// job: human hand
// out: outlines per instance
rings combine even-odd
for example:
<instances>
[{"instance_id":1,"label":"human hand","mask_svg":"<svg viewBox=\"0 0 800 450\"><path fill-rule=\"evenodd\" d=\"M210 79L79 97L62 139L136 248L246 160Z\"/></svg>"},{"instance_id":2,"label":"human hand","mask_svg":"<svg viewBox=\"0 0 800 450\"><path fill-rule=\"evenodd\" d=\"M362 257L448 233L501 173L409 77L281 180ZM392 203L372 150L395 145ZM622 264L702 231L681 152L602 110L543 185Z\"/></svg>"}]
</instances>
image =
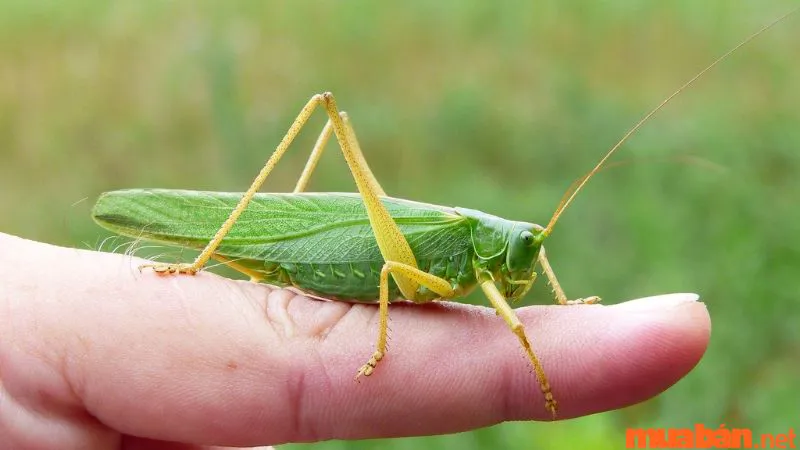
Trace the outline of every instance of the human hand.
<instances>
[{"instance_id":1,"label":"human hand","mask_svg":"<svg viewBox=\"0 0 800 450\"><path fill-rule=\"evenodd\" d=\"M318 301L253 283L234 281L204 271L195 276L160 276L135 269L143 260L120 255L56 247L0 234L0 440L16 448L207 448L212 445L249 446L303 441L439 434L467 430L509 420L549 419L537 382L513 334L491 309L451 303L391 306L389 351L372 376L354 383L355 372L372 353L377 330L377 306ZM516 309L551 382L563 419L622 407L645 400L668 388L695 366L707 347L711 323L705 306L689 293L629 301L618 305L536 306Z\"/></svg>"}]
</instances>

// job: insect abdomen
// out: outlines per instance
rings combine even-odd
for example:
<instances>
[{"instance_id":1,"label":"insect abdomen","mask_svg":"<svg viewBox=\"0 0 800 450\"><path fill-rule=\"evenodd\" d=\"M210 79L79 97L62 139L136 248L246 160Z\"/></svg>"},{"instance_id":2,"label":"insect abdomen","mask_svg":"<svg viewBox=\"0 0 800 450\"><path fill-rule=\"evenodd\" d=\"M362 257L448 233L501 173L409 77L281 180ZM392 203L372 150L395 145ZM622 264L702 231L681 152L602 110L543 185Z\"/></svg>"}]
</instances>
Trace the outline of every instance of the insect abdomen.
<instances>
[{"instance_id":1,"label":"insect abdomen","mask_svg":"<svg viewBox=\"0 0 800 450\"><path fill-rule=\"evenodd\" d=\"M291 286L310 294L334 300L367 303L377 303L379 296L379 277L383 265L382 261L371 262L315 264L311 263L278 263L273 265L274 269L265 276L264 282ZM471 252L466 252L455 256L418 262L420 269L447 280L461 293L466 293L475 286L475 280ZM411 300L419 302L426 302L440 297L422 286L417 290L417 298ZM399 300L403 298L395 283L390 276L389 287L389 301Z\"/></svg>"}]
</instances>

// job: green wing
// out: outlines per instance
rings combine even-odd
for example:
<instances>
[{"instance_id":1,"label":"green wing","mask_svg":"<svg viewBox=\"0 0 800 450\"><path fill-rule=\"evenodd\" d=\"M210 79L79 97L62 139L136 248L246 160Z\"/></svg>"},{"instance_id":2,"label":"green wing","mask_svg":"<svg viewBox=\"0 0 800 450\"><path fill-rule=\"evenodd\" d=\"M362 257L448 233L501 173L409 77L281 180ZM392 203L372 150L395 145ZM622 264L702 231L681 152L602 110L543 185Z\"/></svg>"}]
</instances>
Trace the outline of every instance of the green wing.
<instances>
[{"instance_id":1,"label":"green wing","mask_svg":"<svg viewBox=\"0 0 800 450\"><path fill-rule=\"evenodd\" d=\"M216 251L225 256L279 262L318 263L337 263L382 261L362 200L357 193L323 193L277 194L256 194ZM152 241L198 249L204 248L241 198L242 193L230 193L153 189L134 189L104 193L98 200L93 210L93 217L100 225L118 234ZM471 248L470 230L466 219L450 208L386 197L382 201L408 240L418 260L445 258L463 253Z\"/></svg>"}]
</instances>

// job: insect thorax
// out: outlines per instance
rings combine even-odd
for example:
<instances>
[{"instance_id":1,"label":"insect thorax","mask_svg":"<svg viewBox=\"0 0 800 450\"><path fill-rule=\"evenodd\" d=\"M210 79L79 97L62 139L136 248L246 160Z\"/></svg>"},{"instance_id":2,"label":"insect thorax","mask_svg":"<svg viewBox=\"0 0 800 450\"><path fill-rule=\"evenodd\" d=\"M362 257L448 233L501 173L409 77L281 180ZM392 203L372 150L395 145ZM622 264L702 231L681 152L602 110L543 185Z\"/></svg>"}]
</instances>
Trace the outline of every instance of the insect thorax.
<instances>
[{"instance_id":1,"label":"insect thorax","mask_svg":"<svg viewBox=\"0 0 800 450\"><path fill-rule=\"evenodd\" d=\"M534 278L534 267L544 238L543 227L532 223L512 221L478 211L462 208L456 208L458 213L470 219L473 245L475 254L473 265L480 279L480 272L489 273L502 294L508 298L515 299L525 294Z\"/></svg>"}]
</instances>

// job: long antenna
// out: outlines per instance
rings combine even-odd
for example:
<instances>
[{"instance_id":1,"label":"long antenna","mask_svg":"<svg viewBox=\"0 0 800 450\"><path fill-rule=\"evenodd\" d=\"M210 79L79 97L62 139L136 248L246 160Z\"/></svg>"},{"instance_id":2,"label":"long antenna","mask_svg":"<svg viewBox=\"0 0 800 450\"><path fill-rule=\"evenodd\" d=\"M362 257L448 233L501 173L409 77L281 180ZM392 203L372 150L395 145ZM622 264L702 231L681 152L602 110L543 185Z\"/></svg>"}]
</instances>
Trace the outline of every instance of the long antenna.
<instances>
[{"instance_id":1,"label":"long antenna","mask_svg":"<svg viewBox=\"0 0 800 450\"><path fill-rule=\"evenodd\" d=\"M751 35L727 52L718 58L675 91L647 114L624 135L589 172L580 178L568 189L553 215L548 224L543 232L545 236L551 234L553 227L562 214L590 179L603 167L606 162L616 151L625 142L644 124L654 115L670 102L670 101L689 87L697 80L732 54L764 32L768 30L791 15L800 10L800 7L797 7L770 23L766 25Z\"/></svg>"}]
</instances>

